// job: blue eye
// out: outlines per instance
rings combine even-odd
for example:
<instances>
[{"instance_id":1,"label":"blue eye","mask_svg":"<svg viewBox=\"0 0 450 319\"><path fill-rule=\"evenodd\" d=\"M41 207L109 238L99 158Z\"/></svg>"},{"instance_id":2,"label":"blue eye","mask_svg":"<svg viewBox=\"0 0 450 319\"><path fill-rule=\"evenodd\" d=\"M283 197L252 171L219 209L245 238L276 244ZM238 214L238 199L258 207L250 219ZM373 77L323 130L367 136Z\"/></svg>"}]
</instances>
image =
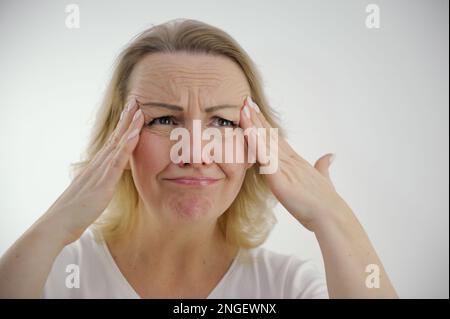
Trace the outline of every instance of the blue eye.
<instances>
[{"instance_id":1,"label":"blue eye","mask_svg":"<svg viewBox=\"0 0 450 319\"><path fill-rule=\"evenodd\" d=\"M175 125L174 120L172 116L162 116L164 117L159 117L152 120L147 124L148 126L155 125Z\"/></svg>"},{"instance_id":2,"label":"blue eye","mask_svg":"<svg viewBox=\"0 0 450 319\"><path fill-rule=\"evenodd\" d=\"M177 124L173 116L163 116L154 119L147 123L147 126L160 125L175 125ZM213 118L213 124L218 126L221 127L237 127L238 123L219 117L217 117L217 116Z\"/></svg>"},{"instance_id":3,"label":"blue eye","mask_svg":"<svg viewBox=\"0 0 450 319\"><path fill-rule=\"evenodd\" d=\"M215 117L214 119L218 125L218 126L225 127L237 127L238 125L238 124L230 120L225 119L220 117Z\"/></svg>"}]
</instances>

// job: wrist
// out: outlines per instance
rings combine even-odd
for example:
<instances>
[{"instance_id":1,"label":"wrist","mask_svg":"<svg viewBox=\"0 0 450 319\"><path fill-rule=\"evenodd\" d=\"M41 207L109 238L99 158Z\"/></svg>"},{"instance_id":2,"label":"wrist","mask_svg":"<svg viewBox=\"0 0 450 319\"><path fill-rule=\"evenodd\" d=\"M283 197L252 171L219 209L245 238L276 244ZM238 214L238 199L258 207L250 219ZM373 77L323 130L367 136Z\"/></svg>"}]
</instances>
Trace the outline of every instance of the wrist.
<instances>
[{"instance_id":1,"label":"wrist","mask_svg":"<svg viewBox=\"0 0 450 319\"><path fill-rule=\"evenodd\" d=\"M54 244L62 249L62 248L71 243L80 237L74 233L70 231L70 227L66 217L62 214L56 211L47 211L31 228L31 230L35 235L50 241Z\"/></svg>"},{"instance_id":2,"label":"wrist","mask_svg":"<svg viewBox=\"0 0 450 319\"><path fill-rule=\"evenodd\" d=\"M357 224L358 222L352 210L342 198L339 196L332 208L323 209L318 214L317 212L316 217L310 224L309 229L317 235L324 231L328 231L332 229L340 229L345 233L349 228L353 228L356 222Z\"/></svg>"}]
</instances>

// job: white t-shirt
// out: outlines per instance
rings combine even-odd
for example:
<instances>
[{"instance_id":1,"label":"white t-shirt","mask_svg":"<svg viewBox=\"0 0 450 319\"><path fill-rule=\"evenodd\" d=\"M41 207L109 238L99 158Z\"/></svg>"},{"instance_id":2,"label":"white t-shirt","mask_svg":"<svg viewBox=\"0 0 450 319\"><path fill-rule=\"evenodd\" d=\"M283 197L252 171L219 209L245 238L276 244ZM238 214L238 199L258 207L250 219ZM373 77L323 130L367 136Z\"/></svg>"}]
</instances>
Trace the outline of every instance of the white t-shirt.
<instances>
[{"instance_id":1,"label":"white t-shirt","mask_svg":"<svg viewBox=\"0 0 450 319\"><path fill-rule=\"evenodd\" d=\"M303 261L294 257L276 253L261 247L251 249L240 249L228 270L207 298L235 298L240 299L277 298L328 298L328 294L325 279L315 263L308 261ZM94 240L94 230L88 229L78 240L65 247L57 257L48 276L43 292L43 298L140 298L120 271L104 241L100 244Z\"/></svg>"}]
</instances>

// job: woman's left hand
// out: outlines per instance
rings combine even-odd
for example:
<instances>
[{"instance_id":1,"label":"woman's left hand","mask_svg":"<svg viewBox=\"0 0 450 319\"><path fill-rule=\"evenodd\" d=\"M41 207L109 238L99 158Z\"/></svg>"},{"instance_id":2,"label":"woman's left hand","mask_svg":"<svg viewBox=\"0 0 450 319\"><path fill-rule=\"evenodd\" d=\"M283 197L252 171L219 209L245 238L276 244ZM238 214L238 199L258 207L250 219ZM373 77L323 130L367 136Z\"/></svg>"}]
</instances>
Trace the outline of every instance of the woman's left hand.
<instances>
[{"instance_id":1,"label":"woman's left hand","mask_svg":"<svg viewBox=\"0 0 450 319\"><path fill-rule=\"evenodd\" d=\"M250 147L255 142L255 138L262 138L262 146L266 145L266 149L262 152L256 151L256 159L260 165L273 166L264 156L264 151L269 154L274 151L272 148L278 147L277 157L278 165L272 174L265 174L266 180L271 190L283 206L304 226L315 233L323 256L326 274L328 291L330 298L399 298L365 231L350 208L335 190L328 171L332 154L327 154L323 156L312 166L292 149L285 139L277 137L278 143L274 144L271 138L264 138L264 134L254 135L244 134ZM265 136L271 137L267 132L271 127L258 108L251 100L247 99L247 109L241 109L240 125L244 130L253 127L267 130ZM374 265L378 267L379 289L367 289L367 265ZM269 160L275 159L269 156Z\"/></svg>"},{"instance_id":2,"label":"woman's left hand","mask_svg":"<svg viewBox=\"0 0 450 319\"><path fill-rule=\"evenodd\" d=\"M271 127L257 105L248 97L244 106L241 110L240 125L244 130L251 127L268 129L265 135L258 135L262 140L262 145L266 145L266 148L275 147L278 145L278 166L274 173L264 175L272 192L284 207L304 226L311 231L315 231L315 225L319 224L321 220L331 217L330 214L338 213L339 209L348 207L336 191L329 175L329 168L333 154L327 154L318 159L313 167L304 159L294 151L285 139L278 136L278 144L272 138L272 144L269 140ZM262 166L267 163L263 162L259 151L256 151L256 161ZM246 136L248 142L248 138L255 138L255 135ZM275 150L263 150L269 154Z\"/></svg>"}]
</instances>

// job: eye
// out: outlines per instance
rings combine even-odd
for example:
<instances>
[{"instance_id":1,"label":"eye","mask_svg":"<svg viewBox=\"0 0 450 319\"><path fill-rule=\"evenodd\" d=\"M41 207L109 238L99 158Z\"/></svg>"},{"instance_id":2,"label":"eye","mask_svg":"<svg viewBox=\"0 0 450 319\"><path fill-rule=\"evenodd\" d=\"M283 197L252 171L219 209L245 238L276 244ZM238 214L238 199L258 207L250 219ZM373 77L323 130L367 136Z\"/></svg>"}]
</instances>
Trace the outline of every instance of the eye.
<instances>
[{"instance_id":1,"label":"eye","mask_svg":"<svg viewBox=\"0 0 450 319\"><path fill-rule=\"evenodd\" d=\"M174 119L172 116L161 116L163 117L159 117L152 120L147 124L148 126L157 125L173 125L175 124Z\"/></svg>"},{"instance_id":2,"label":"eye","mask_svg":"<svg viewBox=\"0 0 450 319\"><path fill-rule=\"evenodd\" d=\"M237 127L238 125L237 123L230 120L225 119L220 117L214 117L213 119L215 123L217 123L218 126L223 127Z\"/></svg>"}]
</instances>

